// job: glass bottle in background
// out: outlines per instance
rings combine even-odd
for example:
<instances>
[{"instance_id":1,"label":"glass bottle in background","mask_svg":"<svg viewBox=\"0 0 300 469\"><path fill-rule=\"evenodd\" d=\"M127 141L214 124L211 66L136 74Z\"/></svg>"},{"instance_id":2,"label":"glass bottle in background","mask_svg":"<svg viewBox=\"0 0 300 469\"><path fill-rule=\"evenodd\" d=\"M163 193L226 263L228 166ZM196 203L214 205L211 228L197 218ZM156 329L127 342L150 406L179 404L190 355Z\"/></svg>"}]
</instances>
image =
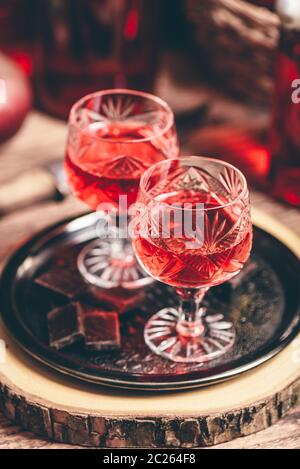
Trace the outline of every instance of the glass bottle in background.
<instances>
[{"instance_id":1,"label":"glass bottle in background","mask_svg":"<svg viewBox=\"0 0 300 469\"><path fill-rule=\"evenodd\" d=\"M36 66L36 90L39 104L44 110L66 119L71 105L83 95L106 88L127 87L150 92L153 87L158 56L159 0L146 1L142 0L41 0L38 4L38 28Z\"/></svg>"},{"instance_id":2,"label":"glass bottle in background","mask_svg":"<svg viewBox=\"0 0 300 469\"><path fill-rule=\"evenodd\" d=\"M300 0L277 0L276 7L282 21L281 32L277 62L273 117L271 136L271 164L270 177L272 194L293 205L300 206Z\"/></svg>"}]
</instances>

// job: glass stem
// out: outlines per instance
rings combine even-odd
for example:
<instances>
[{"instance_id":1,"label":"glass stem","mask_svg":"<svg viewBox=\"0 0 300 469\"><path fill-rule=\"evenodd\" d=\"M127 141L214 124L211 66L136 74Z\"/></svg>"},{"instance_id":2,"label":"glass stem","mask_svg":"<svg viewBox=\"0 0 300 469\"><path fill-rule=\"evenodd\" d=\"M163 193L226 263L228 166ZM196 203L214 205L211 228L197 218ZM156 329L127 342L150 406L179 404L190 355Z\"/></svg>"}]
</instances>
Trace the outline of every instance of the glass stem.
<instances>
[{"instance_id":1,"label":"glass stem","mask_svg":"<svg viewBox=\"0 0 300 469\"><path fill-rule=\"evenodd\" d=\"M118 215L118 227L115 232L116 238L112 246L112 255L115 259L119 259L120 263L124 265L124 267L130 267L136 263L130 237L130 232L128 228L130 220L130 217L128 213L123 213Z\"/></svg>"},{"instance_id":2,"label":"glass stem","mask_svg":"<svg viewBox=\"0 0 300 469\"><path fill-rule=\"evenodd\" d=\"M135 257L130 239L130 232L128 228L130 220L130 216L125 212L118 215L117 212L112 212L111 214L103 216L103 213L99 217L100 223L97 227L97 231L100 238L103 231L102 226L103 222L106 227L104 232L113 238L113 242L111 245L111 257L116 265L127 267L133 266L136 262Z\"/></svg>"},{"instance_id":3,"label":"glass stem","mask_svg":"<svg viewBox=\"0 0 300 469\"><path fill-rule=\"evenodd\" d=\"M181 288L176 290L180 298L179 315L179 320L177 326L177 330L179 334L185 337L197 337L203 334L205 329L202 319L204 313L204 309L201 304L205 295L209 288L191 289L187 289Z\"/></svg>"}]
</instances>

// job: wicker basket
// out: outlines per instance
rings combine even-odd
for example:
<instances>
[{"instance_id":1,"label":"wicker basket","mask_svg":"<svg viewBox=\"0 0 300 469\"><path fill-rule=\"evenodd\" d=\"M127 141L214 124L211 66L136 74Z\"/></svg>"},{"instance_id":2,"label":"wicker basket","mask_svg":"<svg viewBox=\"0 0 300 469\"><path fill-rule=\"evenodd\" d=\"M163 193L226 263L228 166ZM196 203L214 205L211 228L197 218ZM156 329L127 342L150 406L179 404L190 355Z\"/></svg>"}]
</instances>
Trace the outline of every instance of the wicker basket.
<instances>
[{"instance_id":1,"label":"wicker basket","mask_svg":"<svg viewBox=\"0 0 300 469\"><path fill-rule=\"evenodd\" d=\"M213 71L226 87L241 97L247 98L262 103L268 103L272 95L273 86L274 60L279 34L279 19L276 14L265 8L253 5L244 0L185 0L186 15L188 20L193 25L193 36L196 44L206 55Z\"/></svg>"}]
</instances>

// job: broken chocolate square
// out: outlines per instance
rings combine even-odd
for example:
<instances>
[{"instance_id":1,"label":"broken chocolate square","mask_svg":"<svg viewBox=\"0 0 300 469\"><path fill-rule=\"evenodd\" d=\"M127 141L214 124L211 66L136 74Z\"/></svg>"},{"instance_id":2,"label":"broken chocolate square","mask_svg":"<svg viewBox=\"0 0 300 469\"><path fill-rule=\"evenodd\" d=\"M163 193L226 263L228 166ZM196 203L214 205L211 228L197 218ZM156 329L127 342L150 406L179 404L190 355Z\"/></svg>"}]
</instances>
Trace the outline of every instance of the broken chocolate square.
<instances>
[{"instance_id":1,"label":"broken chocolate square","mask_svg":"<svg viewBox=\"0 0 300 469\"><path fill-rule=\"evenodd\" d=\"M94 297L103 302L110 308L115 310L119 314L123 314L139 305L145 298L145 289L134 290L130 290L120 287L108 289L103 289L90 287L90 291Z\"/></svg>"},{"instance_id":2,"label":"broken chocolate square","mask_svg":"<svg viewBox=\"0 0 300 469\"><path fill-rule=\"evenodd\" d=\"M79 307L82 317L83 326L85 341L85 348L88 350L101 351L119 349L120 347L120 327L118 315L116 312L109 312L94 308L81 305Z\"/></svg>"},{"instance_id":3,"label":"broken chocolate square","mask_svg":"<svg viewBox=\"0 0 300 469\"><path fill-rule=\"evenodd\" d=\"M76 266L66 265L62 265L55 264L46 271L41 275L35 279L35 282L43 287L65 296L72 300L77 298L83 294L87 289L87 287L78 270Z\"/></svg>"},{"instance_id":4,"label":"broken chocolate square","mask_svg":"<svg viewBox=\"0 0 300 469\"><path fill-rule=\"evenodd\" d=\"M70 303L69 305L56 308L50 311L47 316L48 322L49 342L50 346L58 350L71 345L84 337L82 319L79 313L79 308L78 303Z\"/></svg>"}]
</instances>

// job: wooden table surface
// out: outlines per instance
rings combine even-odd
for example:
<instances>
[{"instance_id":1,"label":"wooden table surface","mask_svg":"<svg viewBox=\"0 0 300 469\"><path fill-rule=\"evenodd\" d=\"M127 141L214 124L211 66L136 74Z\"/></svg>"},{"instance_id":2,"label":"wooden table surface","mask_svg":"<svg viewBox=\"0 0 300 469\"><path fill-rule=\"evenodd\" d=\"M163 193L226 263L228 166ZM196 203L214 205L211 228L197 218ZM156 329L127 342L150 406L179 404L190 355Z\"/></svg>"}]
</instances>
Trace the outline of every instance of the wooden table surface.
<instances>
[{"instance_id":1,"label":"wooden table surface","mask_svg":"<svg viewBox=\"0 0 300 469\"><path fill-rule=\"evenodd\" d=\"M49 162L63 158L66 136L66 127L64 123L33 111L15 138L0 147L0 186L18 175ZM83 205L71 196L60 202L50 201L27 207L10 213L0 219L0 262L4 259L8 252L34 232L52 223L85 210ZM300 448L300 407L298 407L285 418L275 425L262 432L221 445L215 448ZM23 431L0 414L0 449L9 448L75 448L70 446L49 442ZM300 235L300 210L286 206L264 194L256 191L252 191L252 203L268 213L273 215Z\"/></svg>"}]
</instances>

